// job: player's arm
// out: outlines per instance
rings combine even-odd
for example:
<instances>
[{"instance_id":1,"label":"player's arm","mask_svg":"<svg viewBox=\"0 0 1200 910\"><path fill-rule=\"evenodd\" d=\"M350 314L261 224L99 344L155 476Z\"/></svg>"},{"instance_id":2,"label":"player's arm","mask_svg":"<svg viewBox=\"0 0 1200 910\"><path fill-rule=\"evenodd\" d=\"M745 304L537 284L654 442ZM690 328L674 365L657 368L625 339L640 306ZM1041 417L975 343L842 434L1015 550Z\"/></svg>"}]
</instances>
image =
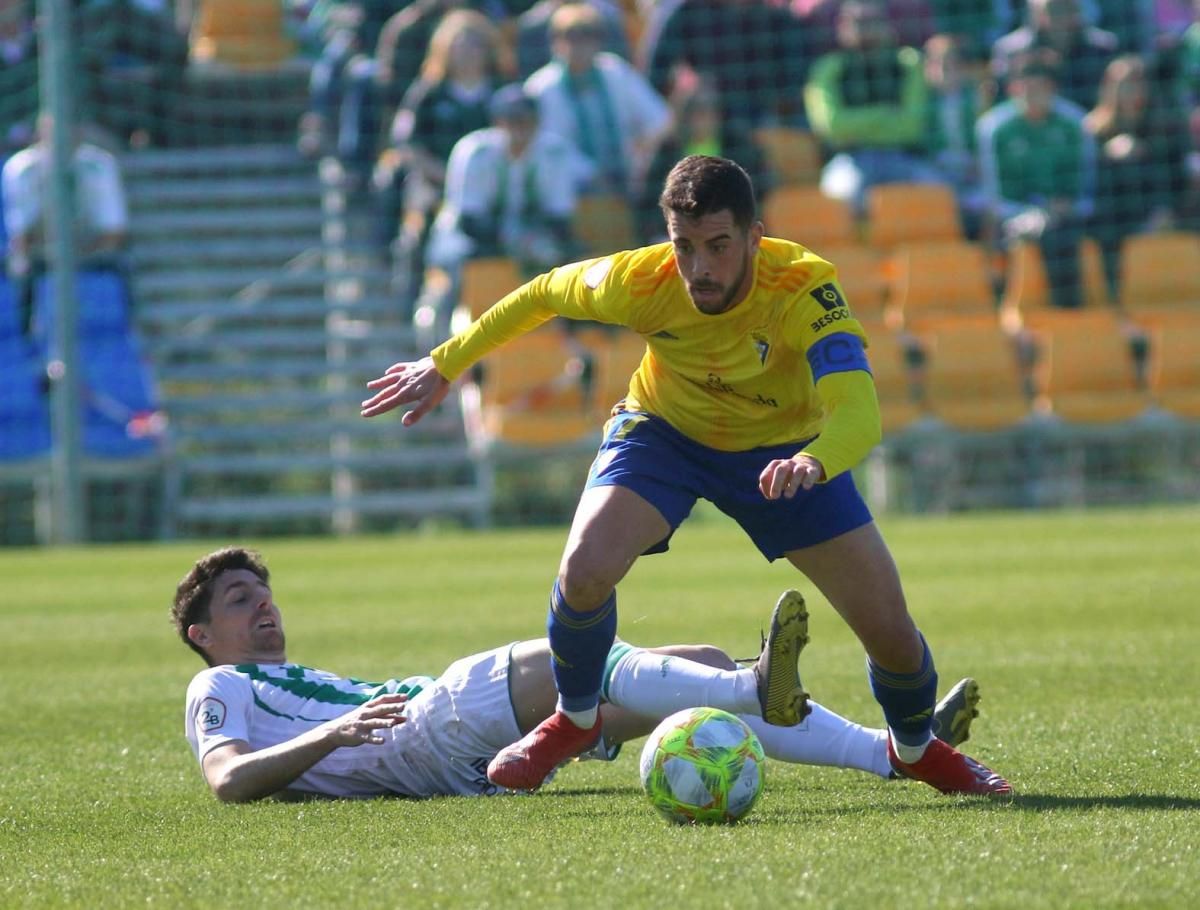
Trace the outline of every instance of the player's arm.
<instances>
[{"instance_id":1,"label":"player's arm","mask_svg":"<svg viewBox=\"0 0 1200 910\"><path fill-rule=\"evenodd\" d=\"M771 461L760 475L760 491L769 499L794 496L797 491L834 478L860 462L882 438L881 419L876 391L865 352L865 337L857 321L853 319L836 282L828 281L807 291L801 299L816 302L819 307L797 308L789 334L793 344L806 352L813 381L824 408L826 419L820 435L792 458Z\"/></svg>"},{"instance_id":2,"label":"player's arm","mask_svg":"<svg viewBox=\"0 0 1200 910\"><path fill-rule=\"evenodd\" d=\"M394 364L381 376L368 382L367 387L376 393L362 403L360 412L363 417L377 416L405 404L416 405L402 417L405 426L412 425L444 399L452 382L472 365L500 346L539 327L557 315L569 318L615 321L594 305L593 297L602 298L596 287L610 275L606 268L601 275L597 267L614 259L609 258L573 264L554 269L535 278L506 296L486 311L472 324L433 350L429 356L418 361Z\"/></svg>"},{"instance_id":3,"label":"player's arm","mask_svg":"<svg viewBox=\"0 0 1200 910\"><path fill-rule=\"evenodd\" d=\"M760 475L760 490L768 499L791 498L799 489L810 489L814 484L828 481L859 463L881 439L881 419L874 383L869 371L856 370L828 375L817 381L817 389L825 405L827 416L826 423L819 437L790 459L771 461Z\"/></svg>"},{"instance_id":4,"label":"player's arm","mask_svg":"<svg viewBox=\"0 0 1200 910\"><path fill-rule=\"evenodd\" d=\"M201 763L204 776L213 793L223 802L248 802L266 797L286 788L304 773L337 748L384 743L379 731L404 722L403 710L408 695L390 694L375 698L345 714L275 746L254 750L242 739L233 739L212 748L203 756Z\"/></svg>"}]
</instances>

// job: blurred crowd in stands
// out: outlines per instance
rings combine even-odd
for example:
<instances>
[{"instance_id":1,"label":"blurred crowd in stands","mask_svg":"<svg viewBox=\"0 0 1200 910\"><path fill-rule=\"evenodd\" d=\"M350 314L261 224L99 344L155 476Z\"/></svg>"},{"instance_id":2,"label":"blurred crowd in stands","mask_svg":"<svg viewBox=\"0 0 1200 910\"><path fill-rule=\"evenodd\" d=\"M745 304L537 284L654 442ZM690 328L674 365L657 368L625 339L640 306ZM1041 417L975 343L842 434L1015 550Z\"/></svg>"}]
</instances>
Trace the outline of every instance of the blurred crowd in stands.
<instances>
[{"instance_id":1,"label":"blurred crowd in stands","mask_svg":"<svg viewBox=\"0 0 1200 910\"><path fill-rule=\"evenodd\" d=\"M1054 305L1073 309L1083 302L1078 247L1086 236L1100 248L1109 297L1117 297L1123 240L1146 231L1200 229L1200 0L583 0L74 0L74 62L80 129L77 160L85 254L120 266L125 215L114 151L172 144L170 107L191 65L222 64L245 70L299 62L310 72L310 106L299 122L298 146L305 155L337 158L343 185L360 209L372 212L376 245L393 262L404 304L443 333L465 260L485 256L511 256L529 274L596 250L584 235L602 213L624 212L629 246L664 238L655 200L662 178L677 158L695 152L731 156L748 168L764 200L795 178L781 163L807 149L818 188L864 220L871 188L892 183L939 184L953 188L965 237L1000 253L1023 241L1041 248ZM39 168L44 167L45 137L36 136L38 30L32 0L0 0L0 136L9 159L3 170L7 263L28 313L28 280L39 271ZM794 239L809 237L802 222Z\"/></svg>"},{"instance_id":2,"label":"blurred crowd in stands","mask_svg":"<svg viewBox=\"0 0 1200 910\"><path fill-rule=\"evenodd\" d=\"M663 239L655 199L662 176L678 157L697 152L728 155L746 165L764 198L790 175L779 173L764 137L772 129L815 146L820 189L863 217L870 187L890 183L941 183L954 188L966 236L1002 250L1023 239L1041 247L1056 306L1080 306L1079 242L1086 235L1098 242L1111 292L1115 296L1122 239L1134 233L1167 228L1195 229L1200 222L1200 5L1181 0L743 0L665 0L510 3L497 0L423 0L363 3L319 2L303 22L314 53L311 110L301 123L300 146L308 153L338 156L350 187L360 190L379 213L380 240L391 243L414 298L429 264L453 274L466 257L501 254L518 258L531 272L589 250L571 234L575 207L596 196L620 197L634 214L630 243Z\"/></svg>"}]
</instances>

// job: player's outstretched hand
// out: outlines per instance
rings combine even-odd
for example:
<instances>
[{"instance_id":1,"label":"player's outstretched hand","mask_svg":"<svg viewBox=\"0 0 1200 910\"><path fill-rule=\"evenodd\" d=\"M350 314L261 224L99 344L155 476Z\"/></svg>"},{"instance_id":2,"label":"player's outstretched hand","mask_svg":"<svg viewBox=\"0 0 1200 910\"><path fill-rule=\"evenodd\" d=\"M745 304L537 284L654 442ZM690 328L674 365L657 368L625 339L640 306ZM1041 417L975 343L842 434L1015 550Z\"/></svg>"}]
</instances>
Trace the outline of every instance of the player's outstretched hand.
<instances>
[{"instance_id":1,"label":"player's outstretched hand","mask_svg":"<svg viewBox=\"0 0 1200 910\"><path fill-rule=\"evenodd\" d=\"M773 459L760 474L759 483L762 494L769 500L777 500L782 496L788 499L793 498L799 489L809 490L824 478L824 468L818 460L808 455L797 455L790 459Z\"/></svg>"},{"instance_id":2,"label":"player's outstretched hand","mask_svg":"<svg viewBox=\"0 0 1200 910\"><path fill-rule=\"evenodd\" d=\"M404 694L389 694L377 697L361 705L350 712L329 722L328 733L331 741L342 747L352 747L367 744L383 744L384 738L378 731L397 726L405 721L404 710L408 697Z\"/></svg>"},{"instance_id":3,"label":"player's outstretched hand","mask_svg":"<svg viewBox=\"0 0 1200 910\"><path fill-rule=\"evenodd\" d=\"M392 364L383 375L368 382L367 388L376 391L372 397L362 402L360 413L362 417L374 417L388 412L401 405L416 404L403 415L402 422L405 426L413 425L443 400L448 392L450 384L437 370L431 357L426 357L418 361Z\"/></svg>"}]
</instances>

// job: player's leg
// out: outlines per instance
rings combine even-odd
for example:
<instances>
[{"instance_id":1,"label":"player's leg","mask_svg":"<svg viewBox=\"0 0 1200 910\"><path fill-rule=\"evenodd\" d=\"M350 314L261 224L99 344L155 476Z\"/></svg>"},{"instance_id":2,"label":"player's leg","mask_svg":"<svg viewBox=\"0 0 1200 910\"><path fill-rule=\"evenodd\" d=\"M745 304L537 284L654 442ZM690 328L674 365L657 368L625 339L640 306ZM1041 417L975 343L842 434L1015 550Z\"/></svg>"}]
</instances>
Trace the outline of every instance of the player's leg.
<instances>
[{"instance_id":1,"label":"player's leg","mask_svg":"<svg viewBox=\"0 0 1200 910\"><path fill-rule=\"evenodd\" d=\"M552 593L547 627L552 655L555 686L559 694L558 711L521 740L499 753L489 766L488 775L493 782L514 789L535 789L555 765L587 748L599 738L599 694L605 661L616 634L616 586L641 553L665 551L670 536L691 510L697 496L688 482L686 453L679 448L677 434L663 423L641 413L618 411L607 424L604 438L576 512Z\"/></svg>"},{"instance_id":2,"label":"player's leg","mask_svg":"<svg viewBox=\"0 0 1200 910\"><path fill-rule=\"evenodd\" d=\"M557 692L557 711L515 744L500 752L488 766L488 778L495 783L510 789L535 790L558 764L592 746L600 736L599 702L602 678L608 653L615 638L617 620L615 587L639 555L670 535L672 529L659 511L639 495L621 485L590 486L581 497L552 593L547 625L554 685Z\"/></svg>"},{"instance_id":3,"label":"player's leg","mask_svg":"<svg viewBox=\"0 0 1200 910\"><path fill-rule=\"evenodd\" d=\"M890 775L884 731L864 728L810 701L811 713L801 722L788 726L769 724L762 719L757 675L753 667L739 668L723 650L710 645L675 645L641 650L620 642L611 650L604 690L606 700L613 707L625 709L633 718L605 711L605 739L611 744L647 734L660 719L687 707L712 706L740 715L759 736L768 757L788 762L859 769L885 777Z\"/></svg>"},{"instance_id":4,"label":"player's leg","mask_svg":"<svg viewBox=\"0 0 1200 910\"><path fill-rule=\"evenodd\" d=\"M934 737L932 729L938 679L930 650L909 614L896 566L873 521L824 541L785 553L786 558L817 586L862 642L868 654L868 671L873 693L882 708L890 731L889 748L896 769L908 776L923 780L945 792L1010 793L1007 782Z\"/></svg>"},{"instance_id":5,"label":"player's leg","mask_svg":"<svg viewBox=\"0 0 1200 910\"><path fill-rule=\"evenodd\" d=\"M640 691L642 678L648 682L647 696L657 695L661 704L679 703L685 706L715 706L731 711L757 714L768 723L780 726L795 726L806 716L808 695L800 685L798 659L808 640L807 628L808 612L798 591L786 591L779 599L771 616L770 629L757 660L747 669L738 668L723 652L706 645L673 646L665 650L645 651L620 643L610 653L605 676L604 697L620 702L626 681ZM674 663L658 654L681 654L690 659ZM694 657L678 648L702 649L703 657ZM644 704L650 714L660 713L656 706ZM615 660L622 648L626 651L621 660Z\"/></svg>"},{"instance_id":6,"label":"player's leg","mask_svg":"<svg viewBox=\"0 0 1200 910\"><path fill-rule=\"evenodd\" d=\"M576 725L590 727L595 721L604 666L617 629L616 587L639 555L669 535L672 529L657 509L636 492L620 485L590 486L581 497L567 541L552 594L547 624L560 709Z\"/></svg>"}]
</instances>

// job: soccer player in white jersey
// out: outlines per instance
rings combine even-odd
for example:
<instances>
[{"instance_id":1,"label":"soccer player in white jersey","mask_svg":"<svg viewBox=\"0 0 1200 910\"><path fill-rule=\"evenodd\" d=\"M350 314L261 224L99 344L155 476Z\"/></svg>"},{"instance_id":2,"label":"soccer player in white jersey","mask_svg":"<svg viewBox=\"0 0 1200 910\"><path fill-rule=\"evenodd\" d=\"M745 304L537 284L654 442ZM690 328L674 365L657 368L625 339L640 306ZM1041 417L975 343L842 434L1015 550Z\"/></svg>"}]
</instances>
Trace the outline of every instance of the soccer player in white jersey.
<instances>
[{"instance_id":1,"label":"soccer player in white jersey","mask_svg":"<svg viewBox=\"0 0 1200 910\"><path fill-rule=\"evenodd\" d=\"M286 792L340 797L466 795L492 795L506 791L487 779L487 764L504 747L554 713L556 700L546 639L518 642L458 660L436 679L423 675L370 683L291 663L287 659L282 617L271 592L269 571L257 552L229 547L199 558L178 586L170 615L181 638L209 664L188 686L184 730L211 790L222 801L244 802ZM886 731L863 728L817 705L803 722L792 727L769 726L760 719L766 681L756 667L741 669L720 649L707 645L675 645L646 651L618 641L610 651L604 684L605 737L593 757L614 758L619 743L648 733L661 718L687 706L710 705L737 712L757 732L769 757L784 761L849 767L892 778ZM965 740L977 711L978 689L966 678L937 707L938 734L954 744ZM795 660L806 638L770 636L763 649L776 660ZM780 604L791 604L795 592L786 592Z\"/></svg>"}]
</instances>

